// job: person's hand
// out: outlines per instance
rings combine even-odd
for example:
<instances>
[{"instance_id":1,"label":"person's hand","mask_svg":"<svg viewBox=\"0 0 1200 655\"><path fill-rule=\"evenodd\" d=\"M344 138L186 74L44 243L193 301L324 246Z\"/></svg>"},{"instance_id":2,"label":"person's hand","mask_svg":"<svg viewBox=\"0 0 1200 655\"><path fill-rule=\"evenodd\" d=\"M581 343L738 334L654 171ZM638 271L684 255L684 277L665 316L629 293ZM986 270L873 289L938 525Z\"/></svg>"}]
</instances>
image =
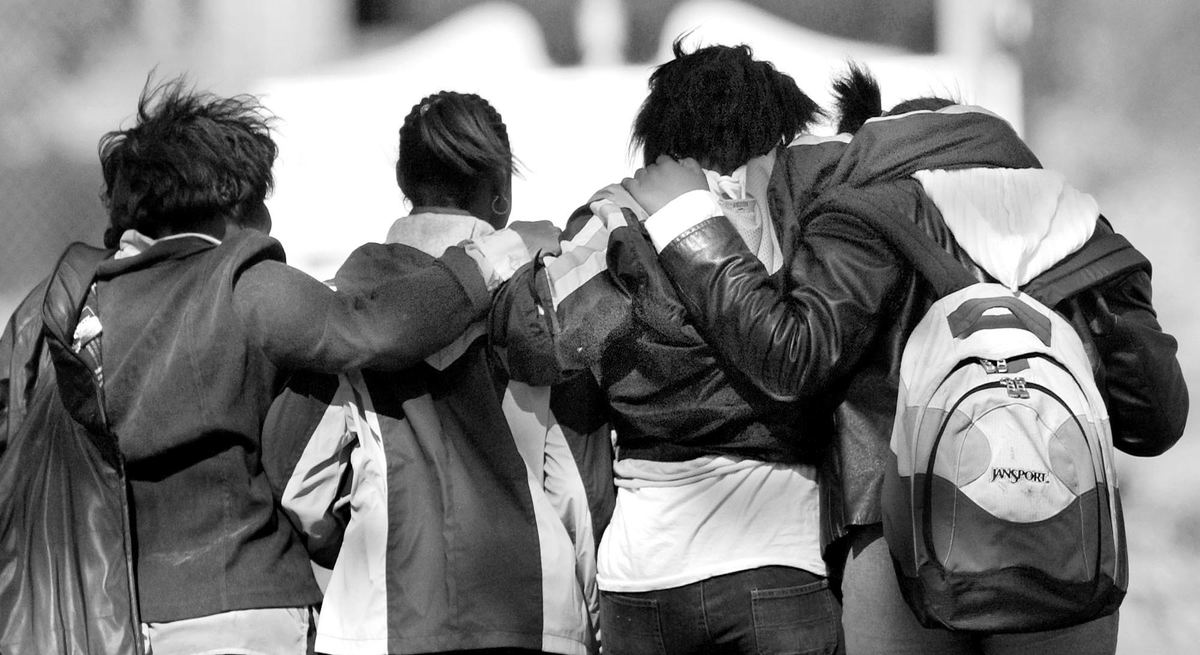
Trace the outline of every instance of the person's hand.
<instances>
[{"instance_id":1,"label":"person's hand","mask_svg":"<svg viewBox=\"0 0 1200 655\"><path fill-rule=\"evenodd\" d=\"M513 221L507 227L517 233L522 239L531 257L536 257L539 252L550 255L559 255L561 251L560 236L562 230L546 219L538 221Z\"/></svg>"},{"instance_id":2,"label":"person's hand","mask_svg":"<svg viewBox=\"0 0 1200 655\"><path fill-rule=\"evenodd\" d=\"M647 212L652 215L668 203L684 193L695 190L709 190L708 182L700 166L694 159L688 158L677 161L666 155L660 155L654 163L636 171L633 178L626 178L620 183Z\"/></svg>"}]
</instances>

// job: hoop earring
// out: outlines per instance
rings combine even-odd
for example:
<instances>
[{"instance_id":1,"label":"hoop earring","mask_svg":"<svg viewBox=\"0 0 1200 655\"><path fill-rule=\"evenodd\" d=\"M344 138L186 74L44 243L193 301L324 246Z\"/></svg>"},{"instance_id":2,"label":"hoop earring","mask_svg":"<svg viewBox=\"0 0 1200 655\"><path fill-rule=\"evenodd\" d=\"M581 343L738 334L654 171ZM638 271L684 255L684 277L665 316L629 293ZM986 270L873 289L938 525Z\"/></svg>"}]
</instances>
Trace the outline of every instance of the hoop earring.
<instances>
[{"instance_id":1,"label":"hoop earring","mask_svg":"<svg viewBox=\"0 0 1200 655\"><path fill-rule=\"evenodd\" d=\"M508 199L502 194L501 194L494 197L490 207L495 215L504 215L508 213L511 207ZM503 202L503 207L498 209L497 205L498 200Z\"/></svg>"}]
</instances>

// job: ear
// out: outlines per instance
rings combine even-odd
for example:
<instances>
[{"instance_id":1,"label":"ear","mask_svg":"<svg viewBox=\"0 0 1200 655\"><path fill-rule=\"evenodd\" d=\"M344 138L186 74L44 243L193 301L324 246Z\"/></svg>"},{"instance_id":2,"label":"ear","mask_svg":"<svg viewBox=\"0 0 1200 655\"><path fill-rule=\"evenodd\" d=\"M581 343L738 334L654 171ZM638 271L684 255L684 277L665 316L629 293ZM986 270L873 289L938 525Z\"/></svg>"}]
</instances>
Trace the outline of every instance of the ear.
<instances>
[{"instance_id":1,"label":"ear","mask_svg":"<svg viewBox=\"0 0 1200 655\"><path fill-rule=\"evenodd\" d=\"M482 185L488 196L488 205L485 220L497 229L503 229L508 223L512 208L512 193L511 176L496 176Z\"/></svg>"}]
</instances>

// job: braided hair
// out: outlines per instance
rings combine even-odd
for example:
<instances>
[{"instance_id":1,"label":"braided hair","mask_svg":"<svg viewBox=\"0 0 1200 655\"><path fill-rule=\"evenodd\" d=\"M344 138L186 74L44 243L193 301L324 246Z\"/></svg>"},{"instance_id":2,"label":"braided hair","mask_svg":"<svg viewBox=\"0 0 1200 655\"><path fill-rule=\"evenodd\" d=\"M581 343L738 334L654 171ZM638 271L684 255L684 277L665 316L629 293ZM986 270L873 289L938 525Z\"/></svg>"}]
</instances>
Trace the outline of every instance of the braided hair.
<instances>
[{"instance_id":1,"label":"braided hair","mask_svg":"<svg viewBox=\"0 0 1200 655\"><path fill-rule=\"evenodd\" d=\"M674 59L658 67L649 78L649 92L636 117L632 131L632 147L643 147L644 162L648 165L664 154L677 158L693 157L707 167L726 175L750 159L790 142L824 114L820 107L801 90L791 76L780 72L769 62L754 59L750 46L707 46L685 54L680 36L673 44Z\"/></svg>"},{"instance_id":2,"label":"braided hair","mask_svg":"<svg viewBox=\"0 0 1200 655\"><path fill-rule=\"evenodd\" d=\"M416 205L434 205L451 198L458 206L466 206L474 189L483 181L502 183L510 178L517 163L512 153L506 127L499 113L490 103L478 95L441 91L424 98L410 109L399 132L399 155L395 169L397 183L404 194Z\"/></svg>"}]
</instances>

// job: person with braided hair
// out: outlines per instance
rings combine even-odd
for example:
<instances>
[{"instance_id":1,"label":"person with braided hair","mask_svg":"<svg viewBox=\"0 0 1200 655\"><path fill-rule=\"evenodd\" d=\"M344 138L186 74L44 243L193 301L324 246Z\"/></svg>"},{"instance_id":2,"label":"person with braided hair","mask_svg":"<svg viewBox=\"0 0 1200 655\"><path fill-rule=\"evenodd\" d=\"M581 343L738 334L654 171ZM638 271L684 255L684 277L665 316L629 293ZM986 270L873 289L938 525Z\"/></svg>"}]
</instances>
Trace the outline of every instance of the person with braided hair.
<instances>
[{"instance_id":1,"label":"person with braided hair","mask_svg":"<svg viewBox=\"0 0 1200 655\"><path fill-rule=\"evenodd\" d=\"M0 507L0 652L59 653L72 646L111 653L311 653L310 629L321 595L300 535L277 503L268 469L273 463L263 424L284 384L314 371L332 374L370 369L410 370L487 314L494 289L529 253L557 246L557 228L538 225L524 235L507 230L485 235L414 262L398 253L359 286L336 290L285 264L282 244L266 235L272 220L264 202L273 185L273 118L253 95L226 97L193 89L183 77L144 87L133 125L103 135L99 147L104 203L113 229L104 250L74 243L56 265L41 302L41 334L54 366L35 386L33 399L54 438L76 455L38 465L71 465L70 476L22 466L36 422L26 420L1 459L7 492Z\"/></svg>"},{"instance_id":2,"label":"person with braided hair","mask_svg":"<svg viewBox=\"0 0 1200 655\"><path fill-rule=\"evenodd\" d=\"M444 652L539 652L582 655L597 652L598 599L594 584L594 544L587 499L571 448L548 408L549 389L508 381L507 358L491 348L481 319L436 352L398 373L371 370L293 380L273 407L267 430L283 506L303 532L314 562L331 570L317 630L316 650L333 655ZM343 293L369 289L377 277L423 266L451 246L504 233L511 209L511 183L515 162L501 114L479 95L442 90L414 104L400 128L396 181L414 209L389 227L386 243L366 245L353 253L331 282Z\"/></svg>"},{"instance_id":3,"label":"person with braided hair","mask_svg":"<svg viewBox=\"0 0 1200 655\"><path fill-rule=\"evenodd\" d=\"M412 108L401 127L399 154L395 169L397 185L414 207L409 217L398 219L388 237L405 233L403 223L426 213L471 216L498 230L507 224L511 210L511 190L515 164L505 124L496 109L486 100L475 94L442 91L424 98Z\"/></svg>"}]
</instances>

